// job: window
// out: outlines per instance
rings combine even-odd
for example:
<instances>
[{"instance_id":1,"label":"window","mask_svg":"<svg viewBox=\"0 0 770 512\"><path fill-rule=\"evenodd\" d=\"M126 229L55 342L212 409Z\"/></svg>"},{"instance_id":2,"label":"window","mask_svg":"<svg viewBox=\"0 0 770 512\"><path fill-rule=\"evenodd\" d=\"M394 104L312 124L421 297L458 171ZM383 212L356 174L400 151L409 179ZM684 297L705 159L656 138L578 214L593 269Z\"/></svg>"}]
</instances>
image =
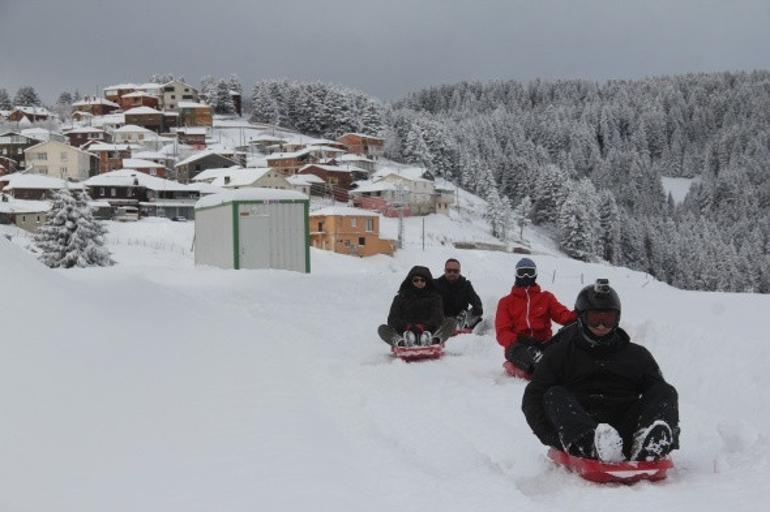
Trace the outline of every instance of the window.
<instances>
[{"instance_id":1,"label":"window","mask_svg":"<svg viewBox=\"0 0 770 512\"><path fill-rule=\"evenodd\" d=\"M66 176L68 171L68 169L65 165L64 167L60 167L60 175L62 176Z\"/></svg>"},{"instance_id":2,"label":"window","mask_svg":"<svg viewBox=\"0 0 770 512\"><path fill-rule=\"evenodd\" d=\"M363 246L364 246L366 241L365 237L359 237L358 241L358 245Z\"/></svg>"},{"instance_id":3,"label":"window","mask_svg":"<svg viewBox=\"0 0 770 512\"><path fill-rule=\"evenodd\" d=\"M47 159L47 153L43 152L37 154L37 160L46 161Z\"/></svg>"},{"instance_id":4,"label":"window","mask_svg":"<svg viewBox=\"0 0 770 512\"><path fill-rule=\"evenodd\" d=\"M324 223L325 222L321 221L319 222L318 223L318 231L321 232L324 230Z\"/></svg>"},{"instance_id":5,"label":"window","mask_svg":"<svg viewBox=\"0 0 770 512\"><path fill-rule=\"evenodd\" d=\"M366 231L369 232L373 232L374 230L374 218L367 218L366 221Z\"/></svg>"},{"instance_id":6,"label":"window","mask_svg":"<svg viewBox=\"0 0 770 512\"><path fill-rule=\"evenodd\" d=\"M116 195L116 189L111 187L110 192L111 197L115 197Z\"/></svg>"},{"instance_id":7,"label":"window","mask_svg":"<svg viewBox=\"0 0 770 512\"><path fill-rule=\"evenodd\" d=\"M352 219L351 217L351 226L352 228L356 228L357 226L357 218L353 217Z\"/></svg>"},{"instance_id":8,"label":"window","mask_svg":"<svg viewBox=\"0 0 770 512\"><path fill-rule=\"evenodd\" d=\"M175 94L173 94L169 97L171 97L171 99L176 99L176 98Z\"/></svg>"}]
</instances>

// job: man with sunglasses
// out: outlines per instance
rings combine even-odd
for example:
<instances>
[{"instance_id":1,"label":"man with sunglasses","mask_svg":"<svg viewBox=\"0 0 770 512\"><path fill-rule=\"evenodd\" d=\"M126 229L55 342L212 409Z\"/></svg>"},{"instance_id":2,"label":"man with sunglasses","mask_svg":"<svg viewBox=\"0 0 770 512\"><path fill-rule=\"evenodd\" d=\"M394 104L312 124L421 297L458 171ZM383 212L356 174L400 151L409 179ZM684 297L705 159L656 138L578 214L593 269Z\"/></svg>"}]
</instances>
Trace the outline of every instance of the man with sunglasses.
<instances>
[{"instance_id":1,"label":"man with sunglasses","mask_svg":"<svg viewBox=\"0 0 770 512\"><path fill-rule=\"evenodd\" d=\"M617 294L606 279L599 279L595 284L584 288L577 297L575 308L579 320L556 333L552 347L546 352L525 391L522 401L522 408L528 423L542 443L576 456L610 462L655 460L666 457L671 450L678 448L678 398L676 389L665 381L657 363L647 349L630 341L629 335L618 325L621 314L621 304Z\"/></svg>"},{"instance_id":2,"label":"man with sunglasses","mask_svg":"<svg viewBox=\"0 0 770 512\"><path fill-rule=\"evenodd\" d=\"M553 321L563 325L576 321L576 314L560 303L553 294L540 288L536 283L537 269L534 260L524 257L516 265L516 278L511 293L499 300L495 321L497 342L505 348L506 365L512 365L528 376L533 373L544 351L548 347L552 334L551 325Z\"/></svg>"},{"instance_id":3,"label":"man with sunglasses","mask_svg":"<svg viewBox=\"0 0 770 512\"><path fill-rule=\"evenodd\" d=\"M455 318L457 322L457 327L471 329L480 322L483 311L481 300L475 291L470 281L461 275L461 266L459 261L453 257L445 261L444 275L435 280L434 284L443 301L444 315L448 318Z\"/></svg>"}]
</instances>

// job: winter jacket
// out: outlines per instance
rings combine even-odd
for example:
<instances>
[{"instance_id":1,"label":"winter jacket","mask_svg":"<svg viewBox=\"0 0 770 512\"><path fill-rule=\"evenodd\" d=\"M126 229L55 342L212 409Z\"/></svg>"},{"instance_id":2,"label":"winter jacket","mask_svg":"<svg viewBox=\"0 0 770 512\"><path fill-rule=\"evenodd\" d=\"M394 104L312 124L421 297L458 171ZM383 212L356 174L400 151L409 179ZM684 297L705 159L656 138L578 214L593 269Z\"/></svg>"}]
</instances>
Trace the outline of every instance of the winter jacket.
<instances>
[{"instance_id":1,"label":"winter jacket","mask_svg":"<svg viewBox=\"0 0 770 512\"><path fill-rule=\"evenodd\" d=\"M388 325L398 332L403 332L408 325L422 324L425 330L435 332L444 320L443 307L441 297L435 289L430 271L427 267L415 266L410 271L408 275L401 285L397 294L393 300L388 317ZM422 289L416 288L412 282L412 278L416 275L426 278L426 286Z\"/></svg>"},{"instance_id":2,"label":"winter jacket","mask_svg":"<svg viewBox=\"0 0 770 512\"><path fill-rule=\"evenodd\" d=\"M444 315L447 317L456 317L462 312L466 310L470 303L472 309L471 315L479 317L482 316L483 312L482 304L470 281L461 275L455 282L451 282L444 276L442 276L434 281L434 285L442 298L444 309Z\"/></svg>"},{"instance_id":3,"label":"winter jacket","mask_svg":"<svg viewBox=\"0 0 770 512\"><path fill-rule=\"evenodd\" d=\"M639 399L640 395L657 383L665 382L656 361L646 348L631 342L627 333L620 328L616 329L609 340L593 345L584 334L582 325L577 321L560 330L553 338L551 346L544 354L525 390L522 401L522 409L530 426L537 437L546 445L558 446L558 436L546 415L543 398L546 391L553 386L562 386L575 397L583 408L599 422L607 422L623 413Z\"/></svg>"},{"instance_id":4,"label":"winter jacket","mask_svg":"<svg viewBox=\"0 0 770 512\"><path fill-rule=\"evenodd\" d=\"M519 336L531 337L541 342L546 342L552 337L551 320L564 325L574 322L577 318L574 312L568 309L557 300L553 294L547 291L542 291L539 285L535 284L529 287L514 286L510 294L499 300L495 322L497 340L499 344L506 348L517 341Z\"/></svg>"}]
</instances>

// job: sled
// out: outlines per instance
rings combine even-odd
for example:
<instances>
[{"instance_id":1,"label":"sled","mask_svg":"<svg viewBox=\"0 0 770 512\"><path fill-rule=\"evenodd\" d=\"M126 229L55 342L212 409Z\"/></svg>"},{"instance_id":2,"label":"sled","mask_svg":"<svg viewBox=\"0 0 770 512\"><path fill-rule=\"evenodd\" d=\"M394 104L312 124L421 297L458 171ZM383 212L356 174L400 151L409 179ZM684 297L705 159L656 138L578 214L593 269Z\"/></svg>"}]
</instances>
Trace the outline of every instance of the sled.
<instances>
[{"instance_id":1,"label":"sled","mask_svg":"<svg viewBox=\"0 0 770 512\"><path fill-rule=\"evenodd\" d=\"M577 474L586 480L599 483L623 483L630 484L642 480L657 481L665 479L667 471L673 467L672 459L667 458L651 461L627 461L616 463L606 463L599 460L577 457L551 447L548 452L548 457L554 462Z\"/></svg>"},{"instance_id":2,"label":"sled","mask_svg":"<svg viewBox=\"0 0 770 512\"><path fill-rule=\"evenodd\" d=\"M434 344L435 345L405 347L399 346L393 346L391 350L393 356L408 362L421 360L438 359L443 355L443 344Z\"/></svg>"},{"instance_id":3,"label":"sled","mask_svg":"<svg viewBox=\"0 0 770 512\"><path fill-rule=\"evenodd\" d=\"M521 369L517 367L510 361L503 362L503 367L505 371L509 376L523 379L527 380L531 380L532 375Z\"/></svg>"}]
</instances>

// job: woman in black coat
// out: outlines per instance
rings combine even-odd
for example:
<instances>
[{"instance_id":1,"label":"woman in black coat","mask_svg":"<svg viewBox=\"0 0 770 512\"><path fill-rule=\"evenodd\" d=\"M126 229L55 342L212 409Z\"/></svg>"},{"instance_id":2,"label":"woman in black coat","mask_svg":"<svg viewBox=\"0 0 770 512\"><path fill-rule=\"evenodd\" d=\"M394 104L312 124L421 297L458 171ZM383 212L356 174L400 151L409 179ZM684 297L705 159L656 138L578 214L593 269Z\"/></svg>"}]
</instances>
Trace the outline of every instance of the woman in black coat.
<instances>
[{"instance_id":1,"label":"woman in black coat","mask_svg":"<svg viewBox=\"0 0 770 512\"><path fill-rule=\"evenodd\" d=\"M387 324L393 331L402 337L406 345L442 343L452 331L455 325L446 325L441 297L436 290L430 270L423 266L414 266L402 283L397 294L394 298L389 312Z\"/></svg>"}]
</instances>

